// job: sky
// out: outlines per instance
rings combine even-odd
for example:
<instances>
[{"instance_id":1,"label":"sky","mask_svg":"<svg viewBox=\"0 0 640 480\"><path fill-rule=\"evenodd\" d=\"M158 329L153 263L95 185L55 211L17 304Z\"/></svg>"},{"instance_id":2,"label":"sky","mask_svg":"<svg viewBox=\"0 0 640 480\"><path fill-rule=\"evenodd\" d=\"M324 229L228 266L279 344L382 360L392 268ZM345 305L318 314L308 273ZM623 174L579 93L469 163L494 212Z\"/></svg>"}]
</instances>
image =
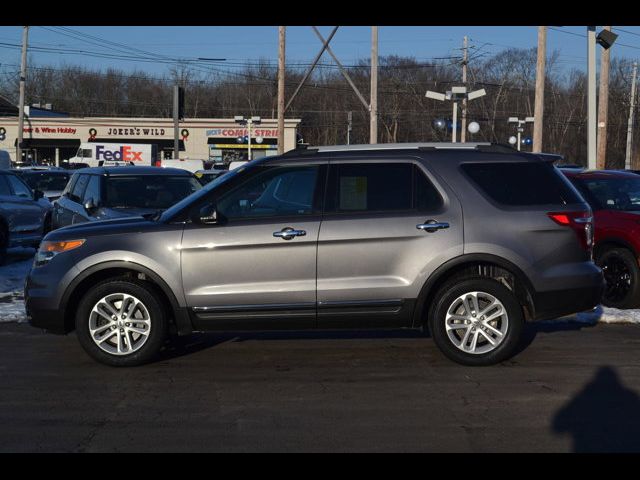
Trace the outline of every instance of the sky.
<instances>
[{"instance_id":1,"label":"sky","mask_svg":"<svg viewBox=\"0 0 640 480\"><path fill-rule=\"evenodd\" d=\"M278 26L225 26L219 27L181 26L78 26L66 27L32 26L29 35L29 60L39 66L57 67L63 64L80 64L90 68L101 69L113 67L126 71L141 70L150 75L159 76L165 74L175 58L188 58L227 59L223 61L200 60L200 64L216 69L231 70L239 67L238 63L263 59L276 63L278 52ZM537 45L537 26L380 26L379 31L379 55L411 56L424 63L439 58L461 55L463 35L469 35L470 57L495 53L508 47L531 48ZM558 68L567 69L575 68L586 69L586 27L566 26L548 28L547 52L558 50L560 54ZM330 45L339 60L346 65L351 65L370 56L371 29L367 26L340 26ZM321 48L321 43L310 26L289 26L287 30L287 64L310 63ZM17 71L19 67L22 27L4 25L0 30L0 73ZM612 59L620 56L634 59L640 57L640 26L623 26L612 29L620 35L612 50ZM333 28L324 26L318 28L326 38ZM331 57L325 52L323 62L332 63ZM133 57L114 59L113 55Z\"/></svg>"}]
</instances>

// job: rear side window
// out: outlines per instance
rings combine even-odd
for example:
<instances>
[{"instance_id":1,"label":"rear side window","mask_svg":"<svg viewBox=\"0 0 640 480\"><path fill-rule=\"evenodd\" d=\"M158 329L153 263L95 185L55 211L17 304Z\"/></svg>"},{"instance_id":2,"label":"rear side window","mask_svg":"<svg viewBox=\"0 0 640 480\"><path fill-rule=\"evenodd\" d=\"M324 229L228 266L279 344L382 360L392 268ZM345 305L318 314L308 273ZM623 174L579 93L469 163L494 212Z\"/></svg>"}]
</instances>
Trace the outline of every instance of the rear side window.
<instances>
[{"instance_id":1,"label":"rear side window","mask_svg":"<svg viewBox=\"0 0 640 480\"><path fill-rule=\"evenodd\" d=\"M330 176L330 190L327 202L327 211L346 213L404 211L418 210L423 211L434 210L442 205L442 199L439 193L423 173L411 163L348 163L332 165Z\"/></svg>"},{"instance_id":2,"label":"rear side window","mask_svg":"<svg viewBox=\"0 0 640 480\"><path fill-rule=\"evenodd\" d=\"M561 174L552 164L545 162L527 162L497 163L473 163L463 164L461 167L465 174L473 180L493 201L506 206L531 206L538 205L583 203L582 198L566 183Z\"/></svg>"}]
</instances>

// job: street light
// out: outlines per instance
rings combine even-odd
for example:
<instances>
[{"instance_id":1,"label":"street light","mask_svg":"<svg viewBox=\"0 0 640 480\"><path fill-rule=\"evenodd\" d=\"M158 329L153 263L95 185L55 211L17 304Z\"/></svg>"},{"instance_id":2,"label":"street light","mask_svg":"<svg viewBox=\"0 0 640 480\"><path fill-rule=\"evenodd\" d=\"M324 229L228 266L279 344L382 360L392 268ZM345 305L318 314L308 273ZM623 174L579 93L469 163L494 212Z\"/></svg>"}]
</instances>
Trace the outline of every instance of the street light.
<instances>
[{"instance_id":1,"label":"street light","mask_svg":"<svg viewBox=\"0 0 640 480\"><path fill-rule=\"evenodd\" d=\"M596 43L600 44L605 50L610 48L616 40L618 35L606 30L601 31L596 37L596 26L587 26L587 46L588 60L587 69L588 91L588 119L587 132L588 168L593 169L597 168L596 161L597 134L596 119Z\"/></svg>"},{"instance_id":2,"label":"street light","mask_svg":"<svg viewBox=\"0 0 640 480\"><path fill-rule=\"evenodd\" d=\"M534 117L527 117L524 119L520 119L516 117L508 117L508 123L515 123L518 125L517 130L517 148L519 152L521 149L521 134L524 130L523 126L527 123L533 123L535 119ZM512 143L511 140L510 138L510 143Z\"/></svg>"},{"instance_id":3,"label":"street light","mask_svg":"<svg viewBox=\"0 0 640 480\"><path fill-rule=\"evenodd\" d=\"M456 144L457 124L457 110L458 102L464 99L471 100L486 95L486 91L482 89L471 92L467 92L467 88L464 86L459 87L452 87L451 91L447 91L445 94L428 90L425 95L428 98L440 101L451 100L453 103L452 142Z\"/></svg>"},{"instance_id":4,"label":"street light","mask_svg":"<svg viewBox=\"0 0 640 480\"><path fill-rule=\"evenodd\" d=\"M252 159L251 145L252 135L252 125L257 125L261 124L261 117L257 116L254 116L247 118L243 116L234 116L234 120L235 122L244 126L246 125L248 129L248 160L251 161Z\"/></svg>"}]
</instances>

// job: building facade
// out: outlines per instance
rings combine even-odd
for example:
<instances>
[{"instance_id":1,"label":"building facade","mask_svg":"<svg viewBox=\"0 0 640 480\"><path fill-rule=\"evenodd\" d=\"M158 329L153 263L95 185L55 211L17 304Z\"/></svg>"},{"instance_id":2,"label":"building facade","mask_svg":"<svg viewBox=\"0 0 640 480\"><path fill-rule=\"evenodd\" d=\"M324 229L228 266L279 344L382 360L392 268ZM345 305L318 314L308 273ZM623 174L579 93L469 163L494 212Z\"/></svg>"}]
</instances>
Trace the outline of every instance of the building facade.
<instances>
[{"instance_id":1,"label":"building facade","mask_svg":"<svg viewBox=\"0 0 640 480\"><path fill-rule=\"evenodd\" d=\"M33 117L25 115L23 134L23 156L21 160L15 159L18 133L18 117L0 117L0 150L8 151L13 161L22 161L53 164L57 165L75 155L81 143L88 142L155 144L161 158L173 158L174 142L174 129L173 120L168 118L56 117ZM179 129L180 158L211 160L218 163L248 159L249 146L247 126L240 125L232 119L197 118L180 121ZM262 119L260 124L252 125L251 140L251 159L277 154L277 144L278 132L276 119ZM300 119L286 119L284 131L284 151L293 150L298 142L297 130Z\"/></svg>"}]
</instances>

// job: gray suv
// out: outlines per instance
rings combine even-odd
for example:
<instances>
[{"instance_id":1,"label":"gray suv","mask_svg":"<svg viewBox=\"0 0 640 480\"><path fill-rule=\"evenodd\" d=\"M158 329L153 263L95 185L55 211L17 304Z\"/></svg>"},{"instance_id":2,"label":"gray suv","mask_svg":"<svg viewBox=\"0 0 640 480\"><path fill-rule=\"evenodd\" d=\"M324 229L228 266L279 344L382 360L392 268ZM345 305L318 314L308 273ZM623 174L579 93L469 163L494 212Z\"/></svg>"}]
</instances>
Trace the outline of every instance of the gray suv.
<instances>
[{"instance_id":1,"label":"gray suv","mask_svg":"<svg viewBox=\"0 0 640 480\"><path fill-rule=\"evenodd\" d=\"M259 159L224 175L161 214L66 227L46 235L25 284L26 307L32 325L62 334L76 329L80 343L92 358L109 365L126 366L145 363L156 355L169 333L184 335L203 330L379 328L427 328L438 347L452 360L467 365L485 365L503 361L515 353L525 321L547 319L597 306L603 290L602 272L591 260L593 237L591 209L546 156L522 153L496 144L397 144L313 148Z\"/></svg>"}]
</instances>

